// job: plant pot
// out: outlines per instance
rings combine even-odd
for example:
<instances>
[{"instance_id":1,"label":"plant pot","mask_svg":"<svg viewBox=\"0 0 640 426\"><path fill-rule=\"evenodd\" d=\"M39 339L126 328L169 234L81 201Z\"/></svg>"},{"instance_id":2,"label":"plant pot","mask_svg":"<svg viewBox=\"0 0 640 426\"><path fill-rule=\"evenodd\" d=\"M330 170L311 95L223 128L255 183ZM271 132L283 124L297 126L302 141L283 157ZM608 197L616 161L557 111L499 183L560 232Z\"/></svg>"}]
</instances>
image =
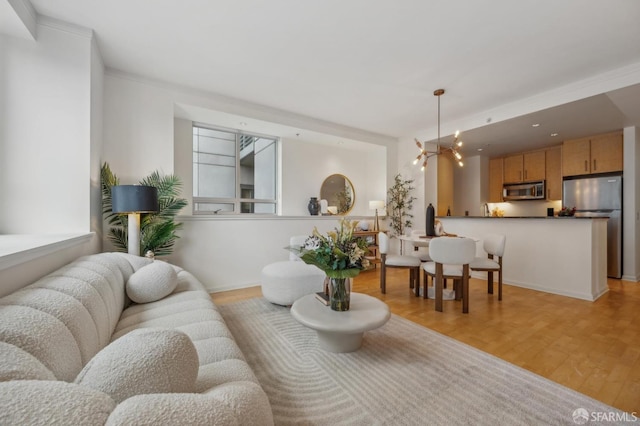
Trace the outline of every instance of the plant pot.
<instances>
[{"instance_id":1,"label":"plant pot","mask_svg":"<svg viewBox=\"0 0 640 426\"><path fill-rule=\"evenodd\" d=\"M332 310L339 311L348 311L350 306L351 278L330 278L329 283L329 288L330 306Z\"/></svg>"}]
</instances>

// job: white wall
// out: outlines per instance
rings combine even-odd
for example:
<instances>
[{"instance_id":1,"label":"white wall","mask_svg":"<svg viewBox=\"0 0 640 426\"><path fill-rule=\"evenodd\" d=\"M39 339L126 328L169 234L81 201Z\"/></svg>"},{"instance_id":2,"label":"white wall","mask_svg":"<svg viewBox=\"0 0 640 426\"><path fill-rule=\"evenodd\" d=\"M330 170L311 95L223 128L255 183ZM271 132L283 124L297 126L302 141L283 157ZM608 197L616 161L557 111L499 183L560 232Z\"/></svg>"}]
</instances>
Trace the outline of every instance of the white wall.
<instances>
[{"instance_id":1,"label":"white wall","mask_svg":"<svg viewBox=\"0 0 640 426\"><path fill-rule=\"evenodd\" d=\"M91 32L71 32L58 29L54 26L39 24L37 41L2 36L2 49L0 53L0 91L3 105L0 126L0 194L2 198L0 233L40 233L89 231L91 218L90 202L91 132Z\"/></svg>"},{"instance_id":2,"label":"white wall","mask_svg":"<svg viewBox=\"0 0 640 426\"><path fill-rule=\"evenodd\" d=\"M385 168L386 151L384 147L372 146L371 151L365 152L346 149L336 146L329 146L321 144L303 143L285 138L282 142L282 162L284 166L282 172L282 214L286 216L305 216L309 215L307 207L310 197L320 197L320 188L325 178L332 174L343 174L352 182L355 194L355 203L350 215L361 216L370 216L375 213L368 210L368 201L373 200L386 200L386 177Z\"/></svg>"},{"instance_id":3,"label":"white wall","mask_svg":"<svg viewBox=\"0 0 640 426\"><path fill-rule=\"evenodd\" d=\"M635 281L640 281L640 186L639 182L640 176L640 129L636 127L626 127L623 132L624 148L623 146L624 156L623 197L623 271L622 278L626 280Z\"/></svg>"},{"instance_id":4,"label":"white wall","mask_svg":"<svg viewBox=\"0 0 640 426\"><path fill-rule=\"evenodd\" d=\"M323 179L333 173L344 173L354 184L356 195L356 205L350 216L373 216L374 212L368 210L368 200L386 199L388 169L395 169L395 139L378 137L369 149L347 149L337 146L297 141L283 137L280 154L284 165L281 176L282 217L266 218L192 217L192 135L191 120L202 122L204 114L186 118L195 108L201 113L208 109L276 120L281 118L274 112L238 101L135 78L108 70L105 78L104 109L104 158L123 183L135 183L154 170L177 174L184 182L183 194L190 202L179 219L185 224L173 254L167 259L192 272L212 291L242 287L259 284L261 269L268 263L289 258L285 248L291 235L310 234L314 226L328 231L337 223L335 218L310 217L307 208L309 197L318 195ZM316 123L311 119L297 118L297 126L322 127L326 132L331 130L327 123ZM348 134L350 139L356 139L359 131L335 127L336 134ZM377 137L362 133L362 142L368 142ZM291 117L283 113L283 120Z\"/></svg>"},{"instance_id":5,"label":"white wall","mask_svg":"<svg viewBox=\"0 0 640 426\"><path fill-rule=\"evenodd\" d=\"M13 254L10 267L0 267L0 281L3 294L26 285L79 256L100 251L101 238L88 232L99 232L102 224L99 181L99 167L102 148L102 109L103 65L91 31L48 19L38 22L38 37L35 41L0 35L0 234L25 234L24 239L32 239L44 234L70 234L87 236L79 243L65 243L57 250L39 252L38 256ZM4 252L11 252L13 245L0 237L0 245L5 241Z\"/></svg>"}]
</instances>

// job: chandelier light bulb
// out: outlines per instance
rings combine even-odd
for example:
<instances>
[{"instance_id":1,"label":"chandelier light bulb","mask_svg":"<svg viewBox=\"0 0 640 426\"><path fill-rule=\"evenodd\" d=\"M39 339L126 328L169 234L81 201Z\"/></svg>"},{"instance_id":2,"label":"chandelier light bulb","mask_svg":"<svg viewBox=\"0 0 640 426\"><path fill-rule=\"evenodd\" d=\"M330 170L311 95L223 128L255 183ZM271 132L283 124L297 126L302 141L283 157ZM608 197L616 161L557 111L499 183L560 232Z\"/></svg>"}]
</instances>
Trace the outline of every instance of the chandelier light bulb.
<instances>
[{"instance_id":1,"label":"chandelier light bulb","mask_svg":"<svg viewBox=\"0 0 640 426\"><path fill-rule=\"evenodd\" d=\"M413 165L416 165L418 163L419 159L420 158L416 158L413 162Z\"/></svg>"},{"instance_id":2,"label":"chandelier light bulb","mask_svg":"<svg viewBox=\"0 0 640 426\"><path fill-rule=\"evenodd\" d=\"M454 137L457 138L458 138L460 131L458 130L456 130Z\"/></svg>"},{"instance_id":3,"label":"chandelier light bulb","mask_svg":"<svg viewBox=\"0 0 640 426\"><path fill-rule=\"evenodd\" d=\"M458 147L460 147L464 144L463 143L462 141L458 141L457 144Z\"/></svg>"},{"instance_id":4,"label":"chandelier light bulb","mask_svg":"<svg viewBox=\"0 0 640 426\"><path fill-rule=\"evenodd\" d=\"M462 158L462 156L457 152L454 153L454 154L457 160L461 160Z\"/></svg>"},{"instance_id":5,"label":"chandelier light bulb","mask_svg":"<svg viewBox=\"0 0 640 426\"><path fill-rule=\"evenodd\" d=\"M462 161L459 161L458 163L460 167L463 167L464 165Z\"/></svg>"}]
</instances>

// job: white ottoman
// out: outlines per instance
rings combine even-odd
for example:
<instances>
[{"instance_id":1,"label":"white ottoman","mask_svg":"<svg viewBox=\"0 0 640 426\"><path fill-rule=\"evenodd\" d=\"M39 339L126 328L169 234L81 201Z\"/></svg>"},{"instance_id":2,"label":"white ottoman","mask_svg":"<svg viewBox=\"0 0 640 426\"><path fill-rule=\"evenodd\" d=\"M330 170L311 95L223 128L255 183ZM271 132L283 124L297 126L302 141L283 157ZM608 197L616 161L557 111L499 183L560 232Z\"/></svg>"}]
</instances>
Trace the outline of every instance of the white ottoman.
<instances>
[{"instance_id":1,"label":"white ottoman","mask_svg":"<svg viewBox=\"0 0 640 426\"><path fill-rule=\"evenodd\" d=\"M296 300L306 295L321 291L323 291L324 280L326 276L325 273L315 266L307 264L301 261L283 261L270 264L262 268L262 285L261 285L263 296L272 303L287 306L292 305Z\"/></svg>"}]
</instances>

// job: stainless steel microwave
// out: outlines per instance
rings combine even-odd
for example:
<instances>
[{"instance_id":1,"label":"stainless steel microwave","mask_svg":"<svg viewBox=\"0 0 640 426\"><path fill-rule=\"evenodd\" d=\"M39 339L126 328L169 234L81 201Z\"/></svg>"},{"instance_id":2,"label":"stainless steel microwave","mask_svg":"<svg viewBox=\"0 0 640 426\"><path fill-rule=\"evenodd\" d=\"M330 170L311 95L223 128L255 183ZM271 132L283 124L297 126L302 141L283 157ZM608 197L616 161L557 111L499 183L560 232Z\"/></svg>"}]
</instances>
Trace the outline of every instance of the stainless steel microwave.
<instances>
[{"instance_id":1,"label":"stainless steel microwave","mask_svg":"<svg viewBox=\"0 0 640 426\"><path fill-rule=\"evenodd\" d=\"M538 182L533 182L514 184L507 184L503 185L503 200L507 201L530 200L545 199L545 181L536 181Z\"/></svg>"}]
</instances>

